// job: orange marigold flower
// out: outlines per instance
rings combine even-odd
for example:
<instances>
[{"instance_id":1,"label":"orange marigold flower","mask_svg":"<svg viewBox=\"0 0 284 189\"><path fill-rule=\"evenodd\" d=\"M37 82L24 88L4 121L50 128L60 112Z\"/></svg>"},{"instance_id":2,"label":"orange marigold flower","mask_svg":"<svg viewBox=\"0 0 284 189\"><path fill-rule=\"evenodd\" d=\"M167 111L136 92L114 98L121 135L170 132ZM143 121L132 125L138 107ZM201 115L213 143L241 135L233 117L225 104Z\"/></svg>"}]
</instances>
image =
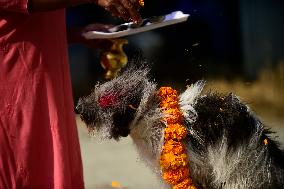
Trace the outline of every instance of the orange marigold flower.
<instances>
[{"instance_id":1,"label":"orange marigold flower","mask_svg":"<svg viewBox=\"0 0 284 189\"><path fill-rule=\"evenodd\" d=\"M189 187L194 186L192 184L192 180L189 178L186 179L174 186L173 185L173 189L189 189Z\"/></svg>"},{"instance_id":2,"label":"orange marigold flower","mask_svg":"<svg viewBox=\"0 0 284 189\"><path fill-rule=\"evenodd\" d=\"M166 118L165 116L164 120L167 124L171 124L180 123L183 121L183 116L180 110L176 108L172 109L168 109L164 111Z\"/></svg>"},{"instance_id":3,"label":"orange marigold flower","mask_svg":"<svg viewBox=\"0 0 284 189\"><path fill-rule=\"evenodd\" d=\"M196 189L198 188L193 185L190 186L186 189Z\"/></svg>"},{"instance_id":4,"label":"orange marigold flower","mask_svg":"<svg viewBox=\"0 0 284 189\"><path fill-rule=\"evenodd\" d=\"M166 182L172 185L175 185L179 183L180 181L185 179L189 177L189 171L187 167L181 167L181 168L174 170L169 170L164 172L163 177Z\"/></svg>"},{"instance_id":5,"label":"orange marigold flower","mask_svg":"<svg viewBox=\"0 0 284 189\"><path fill-rule=\"evenodd\" d=\"M173 99L168 97L168 98L165 99L161 101L160 106L161 107L168 109L171 108L177 108L178 107L178 103L177 100Z\"/></svg>"},{"instance_id":6,"label":"orange marigold flower","mask_svg":"<svg viewBox=\"0 0 284 189\"><path fill-rule=\"evenodd\" d=\"M185 153L181 154L167 153L163 153L161 156L160 160L160 164L163 170L174 169L176 169L180 167L185 167L187 164L187 155Z\"/></svg>"},{"instance_id":7,"label":"orange marigold flower","mask_svg":"<svg viewBox=\"0 0 284 189\"><path fill-rule=\"evenodd\" d=\"M178 106L178 98L177 91L172 89L171 87L164 87L160 88L160 89L158 94L161 99L161 103L160 106L164 108L177 108Z\"/></svg>"},{"instance_id":8,"label":"orange marigold flower","mask_svg":"<svg viewBox=\"0 0 284 189\"><path fill-rule=\"evenodd\" d=\"M169 95L173 96L173 95L177 96L177 91L173 89L170 87L161 87L159 90L158 95L161 96L165 96Z\"/></svg>"},{"instance_id":9,"label":"orange marigold flower","mask_svg":"<svg viewBox=\"0 0 284 189\"><path fill-rule=\"evenodd\" d=\"M169 140L165 141L163 148L163 153L169 153L171 152L175 154L181 154L185 152L185 149L182 143L180 142L179 142L172 140Z\"/></svg>"},{"instance_id":10,"label":"orange marigold flower","mask_svg":"<svg viewBox=\"0 0 284 189\"><path fill-rule=\"evenodd\" d=\"M181 140L186 137L187 133L187 129L183 126L179 124L170 124L165 128L164 133L164 137L166 140L173 139L180 141Z\"/></svg>"}]
</instances>

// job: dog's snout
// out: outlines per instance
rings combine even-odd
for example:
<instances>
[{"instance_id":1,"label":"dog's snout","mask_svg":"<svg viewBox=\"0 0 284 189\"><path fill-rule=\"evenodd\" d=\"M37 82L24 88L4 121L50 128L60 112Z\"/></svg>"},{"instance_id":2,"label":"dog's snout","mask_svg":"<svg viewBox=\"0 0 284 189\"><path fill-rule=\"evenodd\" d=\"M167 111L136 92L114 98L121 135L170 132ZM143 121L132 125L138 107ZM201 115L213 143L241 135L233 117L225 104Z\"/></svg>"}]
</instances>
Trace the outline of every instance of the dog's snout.
<instances>
[{"instance_id":1,"label":"dog's snout","mask_svg":"<svg viewBox=\"0 0 284 189\"><path fill-rule=\"evenodd\" d=\"M79 107L77 105L74 109L74 110L76 114L80 114Z\"/></svg>"},{"instance_id":2,"label":"dog's snout","mask_svg":"<svg viewBox=\"0 0 284 189\"><path fill-rule=\"evenodd\" d=\"M81 114L83 112L83 108L82 101L80 98L75 108L75 113L77 114Z\"/></svg>"}]
</instances>

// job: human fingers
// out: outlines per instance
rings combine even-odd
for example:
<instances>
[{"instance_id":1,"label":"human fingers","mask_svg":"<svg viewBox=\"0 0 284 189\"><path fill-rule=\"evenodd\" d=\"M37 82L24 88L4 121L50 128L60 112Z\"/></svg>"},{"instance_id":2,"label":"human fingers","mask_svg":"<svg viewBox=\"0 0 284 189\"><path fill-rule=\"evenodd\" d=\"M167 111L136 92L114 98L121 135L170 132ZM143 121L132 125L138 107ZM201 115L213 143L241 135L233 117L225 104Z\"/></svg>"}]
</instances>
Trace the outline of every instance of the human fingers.
<instances>
[{"instance_id":1,"label":"human fingers","mask_svg":"<svg viewBox=\"0 0 284 189\"><path fill-rule=\"evenodd\" d=\"M119 12L114 4L112 4L110 5L106 7L105 6L105 10L106 10L112 14L112 15L116 17L120 17L120 13Z\"/></svg>"},{"instance_id":2,"label":"human fingers","mask_svg":"<svg viewBox=\"0 0 284 189\"><path fill-rule=\"evenodd\" d=\"M96 31L107 32L108 30L109 29L113 27L114 27L114 25L108 24L103 24L96 23L88 25L82 29L83 32L94 31Z\"/></svg>"},{"instance_id":3,"label":"human fingers","mask_svg":"<svg viewBox=\"0 0 284 189\"><path fill-rule=\"evenodd\" d=\"M119 13L119 17L123 18L125 20L130 20L131 16L129 13L129 12L125 6L119 2L118 1L115 5L115 7L118 13Z\"/></svg>"},{"instance_id":4,"label":"human fingers","mask_svg":"<svg viewBox=\"0 0 284 189\"><path fill-rule=\"evenodd\" d=\"M139 0L129 0L130 2L134 7L137 11L139 11L141 7L140 2L139 4Z\"/></svg>"},{"instance_id":5,"label":"human fingers","mask_svg":"<svg viewBox=\"0 0 284 189\"><path fill-rule=\"evenodd\" d=\"M124 6L128 13L131 19L135 22L139 23L143 20L142 19L138 11L139 11L139 5L138 1L136 0L135 1L134 5L132 1L133 0L120 0L121 4ZM136 4L138 3L138 5Z\"/></svg>"}]
</instances>

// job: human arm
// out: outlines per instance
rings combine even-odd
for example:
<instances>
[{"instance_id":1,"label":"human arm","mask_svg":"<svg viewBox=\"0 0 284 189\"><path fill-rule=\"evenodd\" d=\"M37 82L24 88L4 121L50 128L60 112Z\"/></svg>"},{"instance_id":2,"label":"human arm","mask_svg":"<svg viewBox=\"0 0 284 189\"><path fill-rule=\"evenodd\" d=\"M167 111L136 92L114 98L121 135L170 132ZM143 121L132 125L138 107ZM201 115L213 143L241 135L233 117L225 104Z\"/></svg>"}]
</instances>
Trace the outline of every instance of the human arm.
<instances>
[{"instance_id":1,"label":"human arm","mask_svg":"<svg viewBox=\"0 0 284 189\"><path fill-rule=\"evenodd\" d=\"M138 0L0 0L0 10L10 11L24 13L28 14L29 13L39 12L46 11L50 11L69 7L87 3L94 3L108 11L114 16L122 18L126 20L130 20L131 19L135 22L141 22L141 17L138 11L140 7Z\"/></svg>"},{"instance_id":2,"label":"human arm","mask_svg":"<svg viewBox=\"0 0 284 189\"><path fill-rule=\"evenodd\" d=\"M138 0L29 0L28 3L28 8L29 12L36 12L54 10L73 6L81 4L90 3L94 3L108 11L114 16L122 18L126 20L130 20L131 19L135 22L141 22L141 17L139 13L138 13L140 6Z\"/></svg>"},{"instance_id":3,"label":"human arm","mask_svg":"<svg viewBox=\"0 0 284 189\"><path fill-rule=\"evenodd\" d=\"M97 0L0 0L0 11L2 10L15 12L28 13L43 11L55 10L57 9L64 8L77 5L87 3L94 2Z\"/></svg>"},{"instance_id":4,"label":"human arm","mask_svg":"<svg viewBox=\"0 0 284 189\"><path fill-rule=\"evenodd\" d=\"M0 12L5 11L11 11L13 12L26 13L27 15L28 11L28 0L0 0Z\"/></svg>"},{"instance_id":5,"label":"human arm","mask_svg":"<svg viewBox=\"0 0 284 189\"><path fill-rule=\"evenodd\" d=\"M28 8L29 12L33 13L34 12L50 11L58 9L66 8L82 4L96 2L93 0L28 0Z\"/></svg>"}]
</instances>

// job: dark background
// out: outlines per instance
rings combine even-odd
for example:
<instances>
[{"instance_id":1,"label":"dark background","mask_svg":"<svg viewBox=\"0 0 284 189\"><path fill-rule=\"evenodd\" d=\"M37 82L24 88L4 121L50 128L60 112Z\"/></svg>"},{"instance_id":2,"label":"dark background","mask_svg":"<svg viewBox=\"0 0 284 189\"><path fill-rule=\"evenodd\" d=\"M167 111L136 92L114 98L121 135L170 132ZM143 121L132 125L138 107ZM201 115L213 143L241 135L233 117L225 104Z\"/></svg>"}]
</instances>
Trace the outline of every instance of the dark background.
<instances>
[{"instance_id":1,"label":"dark background","mask_svg":"<svg viewBox=\"0 0 284 189\"><path fill-rule=\"evenodd\" d=\"M284 60L284 4L283 0L235 0L228 1L222 0L145 0L145 6L141 11L142 16L145 18L150 16L167 14L174 11L179 10L191 15L187 22L127 37L129 43L124 49L130 60L138 61L142 59L152 66L152 75L159 83L190 83L200 79L206 79L222 77L228 80L232 80L237 77L241 77L244 81L252 81L257 80L260 72L264 69L272 69ZM97 52L80 45L70 45L69 49L71 70L75 101L81 96L89 93L91 89L98 80L102 80L102 76L103 70L100 65ZM111 17L111 15L95 5L83 5L75 8L71 8L67 10L67 27L83 27L92 23L97 23L116 24L121 23L124 21Z\"/></svg>"}]
</instances>

